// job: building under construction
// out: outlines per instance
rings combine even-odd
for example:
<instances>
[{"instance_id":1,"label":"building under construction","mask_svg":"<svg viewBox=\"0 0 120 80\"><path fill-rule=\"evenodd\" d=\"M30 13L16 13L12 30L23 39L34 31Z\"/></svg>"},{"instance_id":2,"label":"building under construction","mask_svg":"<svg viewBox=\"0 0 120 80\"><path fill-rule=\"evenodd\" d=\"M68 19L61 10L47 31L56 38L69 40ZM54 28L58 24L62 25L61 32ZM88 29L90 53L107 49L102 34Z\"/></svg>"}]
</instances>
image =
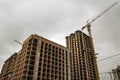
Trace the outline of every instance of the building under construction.
<instances>
[{"instance_id":1,"label":"building under construction","mask_svg":"<svg viewBox=\"0 0 120 80\"><path fill-rule=\"evenodd\" d=\"M36 35L32 35L25 40L23 44L22 48L19 52L15 54L15 59L14 56L6 61L4 65L1 73L1 77L0 80L71 80L70 56L70 51L63 46L60 45L42 37L35 34Z\"/></svg>"},{"instance_id":2,"label":"building under construction","mask_svg":"<svg viewBox=\"0 0 120 80\"><path fill-rule=\"evenodd\" d=\"M66 39L67 48L69 48L70 49L72 54L71 55L71 71L72 75L71 73L72 80L99 80L98 71L96 60L96 58L93 44L92 39L92 38L82 32L78 30L79 31L77 31L74 33L70 34L70 36L67 36Z\"/></svg>"},{"instance_id":3,"label":"building under construction","mask_svg":"<svg viewBox=\"0 0 120 80\"><path fill-rule=\"evenodd\" d=\"M1 80L11 80L12 79L13 69L14 71L15 62L17 57L17 53L15 53L5 61L1 72L0 79Z\"/></svg>"},{"instance_id":4,"label":"building under construction","mask_svg":"<svg viewBox=\"0 0 120 80\"><path fill-rule=\"evenodd\" d=\"M95 54L93 45L92 38L80 31L76 31L75 33L70 34L70 36L67 36L66 39L67 48L63 46L44 38L35 34L28 37L24 42L22 46L22 49L17 53L16 53L9 58L9 59L5 61L2 71L1 70L0 80L99 80L98 72Z\"/></svg>"}]
</instances>

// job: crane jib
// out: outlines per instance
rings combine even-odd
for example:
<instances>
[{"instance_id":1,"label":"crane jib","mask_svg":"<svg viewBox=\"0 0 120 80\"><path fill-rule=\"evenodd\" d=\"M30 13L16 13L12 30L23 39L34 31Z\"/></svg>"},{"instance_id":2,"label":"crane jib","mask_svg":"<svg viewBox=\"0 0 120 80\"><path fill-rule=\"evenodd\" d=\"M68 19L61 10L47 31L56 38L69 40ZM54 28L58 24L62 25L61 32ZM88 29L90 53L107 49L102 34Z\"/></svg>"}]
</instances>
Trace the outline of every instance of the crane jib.
<instances>
[{"instance_id":1,"label":"crane jib","mask_svg":"<svg viewBox=\"0 0 120 80\"><path fill-rule=\"evenodd\" d=\"M90 28L89 25L93 22L100 17L109 10L119 2L116 2L110 6L101 13L96 17L89 22L87 20L87 24L81 28L82 30L89 27ZM88 29L89 36L92 37L91 34L91 30L90 32L91 29Z\"/></svg>"},{"instance_id":2,"label":"crane jib","mask_svg":"<svg viewBox=\"0 0 120 80\"><path fill-rule=\"evenodd\" d=\"M106 12L118 3L119 2L116 2L113 4L105 10L92 20L86 24L90 24L96 20L96 19L100 17ZM84 26L82 27L86 27L88 26Z\"/></svg>"}]
</instances>

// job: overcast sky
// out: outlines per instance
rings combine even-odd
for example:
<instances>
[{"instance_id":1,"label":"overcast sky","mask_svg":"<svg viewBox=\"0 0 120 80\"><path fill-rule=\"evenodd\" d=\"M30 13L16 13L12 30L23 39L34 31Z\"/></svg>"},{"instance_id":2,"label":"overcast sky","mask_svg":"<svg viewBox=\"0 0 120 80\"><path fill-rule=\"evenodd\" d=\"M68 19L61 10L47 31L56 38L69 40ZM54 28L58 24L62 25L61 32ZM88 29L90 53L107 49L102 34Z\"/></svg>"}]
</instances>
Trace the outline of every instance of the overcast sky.
<instances>
[{"instance_id":1,"label":"overcast sky","mask_svg":"<svg viewBox=\"0 0 120 80\"><path fill-rule=\"evenodd\" d=\"M37 34L55 42L56 42L65 46L65 37L71 33L75 32L76 30L80 30L86 23L87 20L91 20L92 19L98 15L104 10L111 5L117 1L120 2L119 0L0 0L0 71L5 60L9 57L15 52L19 51L21 49L21 45L17 44L14 40L19 40L17 41L23 42L29 35L33 34ZM100 54L96 57L98 57L98 60L120 53L120 31L119 33L120 27L120 3L119 3L111 9L94 22L90 25L92 25L92 33L94 40L95 51ZM115 57L98 63L100 73L107 72L114 68L116 68L119 64L120 66L120 56ZM107 75L101 74L101 80L108 80L109 75ZM86 31L83 32L87 33Z\"/></svg>"}]
</instances>

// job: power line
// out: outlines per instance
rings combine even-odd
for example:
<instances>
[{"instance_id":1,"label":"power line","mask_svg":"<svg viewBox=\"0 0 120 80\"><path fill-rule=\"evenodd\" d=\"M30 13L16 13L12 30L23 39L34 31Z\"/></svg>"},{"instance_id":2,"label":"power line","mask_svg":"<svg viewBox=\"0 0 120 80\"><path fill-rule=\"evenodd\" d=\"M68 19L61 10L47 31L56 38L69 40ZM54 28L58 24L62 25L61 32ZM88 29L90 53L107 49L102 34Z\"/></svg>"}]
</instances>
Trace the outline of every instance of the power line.
<instances>
[{"instance_id":1,"label":"power line","mask_svg":"<svg viewBox=\"0 0 120 80\"><path fill-rule=\"evenodd\" d=\"M113 57L118 56L120 55L120 53L112 56L109 56L109 57L98 60L97 62L103 61Z\"/></svg>"},{"instance_id":2,"label":"power line","mask_svg":"<svg viewBox=\"0 0 120 80\"><path fill-rule=\"evenodd\" d=\"M98 74L105 74L114 73L116 72L103 72L101 73Z\"/></svg>"}]
</instances>

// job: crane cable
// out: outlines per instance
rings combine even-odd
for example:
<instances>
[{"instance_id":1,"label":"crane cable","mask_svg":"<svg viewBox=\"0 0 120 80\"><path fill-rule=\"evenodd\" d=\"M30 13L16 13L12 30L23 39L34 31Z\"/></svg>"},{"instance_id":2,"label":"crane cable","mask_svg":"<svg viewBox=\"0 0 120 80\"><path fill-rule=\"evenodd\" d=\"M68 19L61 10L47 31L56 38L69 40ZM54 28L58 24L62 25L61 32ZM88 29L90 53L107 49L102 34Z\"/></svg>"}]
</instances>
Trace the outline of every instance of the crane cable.
<instances>
[{"instance_id":1,"label":"crane cable","mask_svg":"<svg viewBox=\"0 0 120 80\"><path fill-rule=\"evenodd\" d=\"M110 58L115 57L120 55L120 52L119 54L113 55L106 58L101 59L96 62L100 62Z\"/></svg>"}]
</instances>

